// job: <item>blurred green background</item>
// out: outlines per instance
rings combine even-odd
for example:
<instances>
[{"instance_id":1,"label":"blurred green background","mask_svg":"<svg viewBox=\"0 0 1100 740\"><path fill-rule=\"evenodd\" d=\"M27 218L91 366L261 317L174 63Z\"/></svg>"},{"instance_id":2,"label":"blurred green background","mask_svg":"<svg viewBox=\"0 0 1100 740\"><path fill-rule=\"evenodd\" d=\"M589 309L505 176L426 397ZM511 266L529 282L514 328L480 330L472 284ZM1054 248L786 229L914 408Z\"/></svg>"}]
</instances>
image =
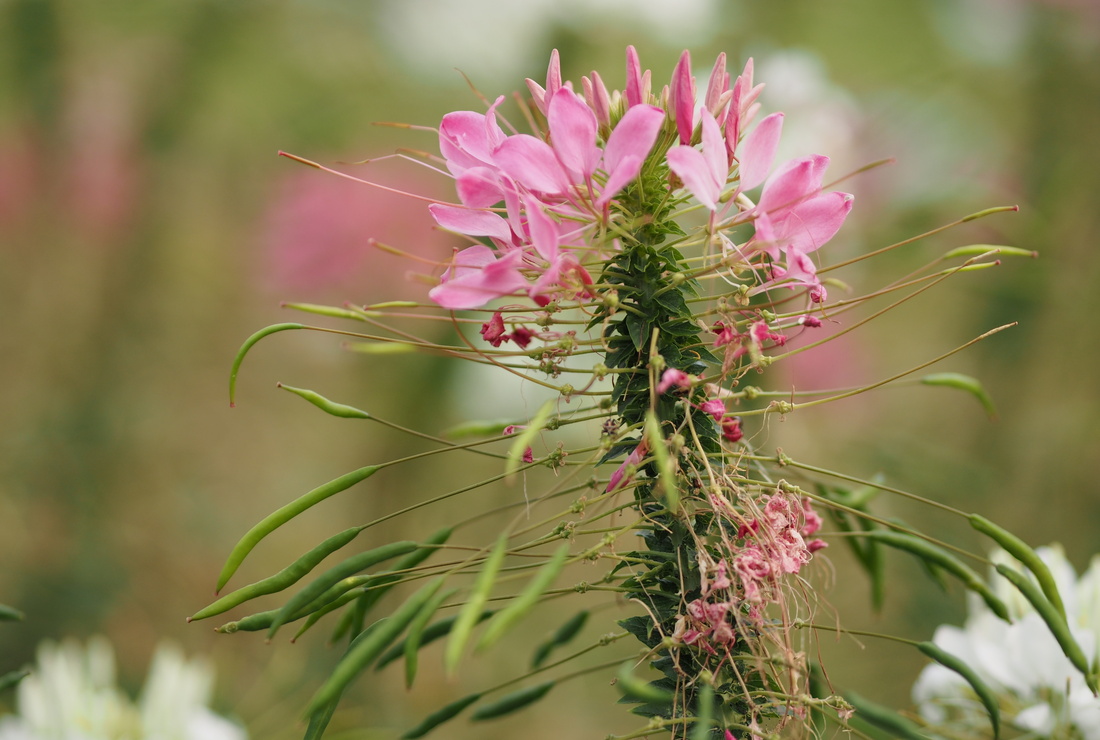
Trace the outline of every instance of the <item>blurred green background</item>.
<instances>
[{"instance_id":1,"label":"blurred green background","mask_svg":"<svg viewBox=\"0 0 1100 740\"><path fill-rule=\"evenodd\" d=\"M1080 570L1100 547L1100 424L1096 421L1100 351L1100 6L1091 0L796 1L364 0L222 1L0 0L0 547L0 601L25 610L27 621L0 629L0 671L28 661L40 639L105 633L114 640L127 684L137 686L155 641L165 637L213 658L219 673L218 708L243 720L255 738L298 737L297 713L335 658L319 633L297 645L265 644L259 635L220 636L183 620L207 602L224 556L248 526L287 500L354 467L399 456L407 441L373 427L330 419L273 387L279 379L433 432L455 422L468 407L501 402L473 394L466 370L436 359L352 355L331 337L287 333L262 343L244 366L237 409L226 406L227 368L240 342L258 327L299 317L279 309L280 300L363 303L422 295L423 285L400 277L421 268L365 246L371 236L436 259L450 252L448 238L430 230L422 206L280 159L280 149L330 164L392 154L399 147L435 151L433 132L371 126L381 120L433 127L448 110L482 107L455 68L491 97L543 77L550 48L559 48L567 79L598 69L611 86L621 86L624 46L633 43L660 86L686 46L703 76L719 50L728 53L734 73L754 55L766 111L787 111L784 156L828 153L834 177L886 156L898 162L844 183L857 197L854 215L824 256L833 263L994 205L1020 204L1020 213L988 218L864 264L843 276L861 289L879 285L962 243L1010 244L1042 252L1039 261L1018 261L947 284L790 370L797 387L868 382L906 369L1010 320L1020 324L938 367L980 376L1000 408L994 423L970 399L943 389L898 388L771 422L766 443L803 460L864 476L880 472L900 487L990 515L1034 544L1061 541ZM962 594L939 595L913 564L894 557L885 612L869 615L866 584L837 547L829 551L838 567L826 597L845 623L927 639L937 623L963 619ZM271 573L330 533L440 489L441 468L393 475L329 501L256 552L240 582ZM599 676L562 691L536 713L486 726L450 725L455 737L583 737L635 727ZM435 677L407 697L390 674L369 677L347 696L338 725L352 737L386 737L462 689ZM832 678L881 702L903 705L923 660L914 651L843 641L829 663ZM390 185L446 196L445 178L405 162L387 161L351 170ZM982 547L961 523L882 499L879 508L971 548ZM446 515L430 513L393 526L392 537L421 535ZM512 670L511 655L482 657L476 675Z\"/></svg>"}]
</instances>

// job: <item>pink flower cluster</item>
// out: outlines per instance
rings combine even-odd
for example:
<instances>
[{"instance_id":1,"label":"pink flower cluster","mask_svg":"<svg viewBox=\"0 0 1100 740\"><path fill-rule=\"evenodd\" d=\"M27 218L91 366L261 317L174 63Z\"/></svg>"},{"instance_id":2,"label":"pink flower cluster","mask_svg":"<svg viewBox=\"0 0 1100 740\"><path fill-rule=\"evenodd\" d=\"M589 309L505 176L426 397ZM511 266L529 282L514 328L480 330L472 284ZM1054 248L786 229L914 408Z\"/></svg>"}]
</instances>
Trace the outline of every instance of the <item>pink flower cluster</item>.
<instances>
[{"instance_id":1,"label":"pink flower cluster","mask_svg":"<svg viewBox=\"0 0 1100 740\"><path fill-rule=\"evenodd\" d=\"M651 94L651 71L642 71L635 49L628 47L625 91L609 91L596 71L583 80L583 95L562 80L557 52L553 54L544 87L528 79L534 105L547 120L541 136L504 132L497 114L503 95L484 114L462 110L444 116L439 128L440 149L448 171L454 176L461 205L435 203L429 207L437 225L480 242L457 252L430 297L441 306L455 310L481 307L493 299L525 293L541 307L555 300L594 298L584 257L616 246L595 243L612 219L615 200L643 171L667 172L670 191L683 188L712 213L708 229L727 247L747 258L766 253L770 259L770 278L759 290L775 285L808 288L813 302L825 301L826 292L808 255L831 239L851 209L851 195L821 190L827 157L816 156L788 161L770 174L782 127L783 113L768 115L748 135L744 134L760 107L756 100L763 86L753 84L752 60L731 85L724 54L717 57L703 104L698 109L689 53L684 52L668 84L657 97ZM751 221L756 233L745 245L735 246L721 231ZM758 205L737 196L764 184Z\"/></svg>"},{"instance_id":2,"label":"pink flower cluster","mask_svg":"<svg viewBox=\"0 0 1100 740\"><path fill-rule=\"evenodd\" d=\"M813 553L827 546L821 539L804 540L820 529L822 521L807 497L800 500L789 494L778 492L766 498L761 516L743 525L738 533L748 543L734 556L733 569L741 584L745 600L758 605L774 596L775 586L780 575L797 573L810 560Z\"/></svg>"},{"instance_id":3,"label":"pink flower cluster","mask_svg":"<svg viewBox=\"0 0 1100 740\"><path fill-rule=\"evenodd\" d=\"M736 640L732 619L738 603L729 594L732 584L727 574L728 565L724 559L717 563L715 576L711 579L704 577L701 597L689 603L686 608L686 613L678 620L674 637L689 645L696 645L713 654L720 648L732 646Z\"/></svg>"}]
</instances>

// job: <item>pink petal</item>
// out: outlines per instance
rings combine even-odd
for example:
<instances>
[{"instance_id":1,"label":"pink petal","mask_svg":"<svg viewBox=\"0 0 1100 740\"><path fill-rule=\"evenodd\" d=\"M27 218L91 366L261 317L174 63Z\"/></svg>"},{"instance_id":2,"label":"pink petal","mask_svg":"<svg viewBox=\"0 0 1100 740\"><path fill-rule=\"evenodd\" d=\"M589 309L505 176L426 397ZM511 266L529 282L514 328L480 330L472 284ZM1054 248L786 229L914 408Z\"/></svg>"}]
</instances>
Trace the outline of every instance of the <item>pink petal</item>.
<instances>
[{"instance_id":1,"label":"pink petal","mask_svg":"<svg viewBox=\"0 0 1100 740\"><path fill-rule=\"evenodd\" d=\"M498 147L494 154L494 161L505 173L530 190L548 194L562 194L568 191L570 185L551 147L544 142L530 135L518 134L509 137Z\"/></svg>"},{"instance_id":2,"label":"pink petal","mask_svg":"<svg viewBox=\"0 0 1100 740\"><path fill-rule=\"evenodd\" d=\"M457 111L445 115L440 124L439 133L440 150L447 162L449 170L456 175L471 167L483 165L492 161L492 151L486 135L485 115L470 111Z\"/></svg>"},{"instance_id":3,"label":"pink petal","mask_svg":"<svg viewBox=\"0 0 1100 740\"><path fill-rule=\"evenodd\" d=\"M609 137L604 150L604 169L610 173L616 170L626 156L637 156L644 160L651 150L664 123L665 113L659 107L648 105L639 105L627 110Z\"/></svg>"},{"instance_id":4,"label":"pink petal","mask_svg":"<svg viewBox=\"0 0 1100 740\"><path fill-rule=\"evenodd\" d=\"M473 167L460 174L456 179L456 189L462 203L473 208L484 208L494 205L505 198L496 171L487 167Z\"/></svg>"},{"instance_id":5,"label":"pink petal","mask_svg":"<svg viewBox=\"0 0 1100 740\"><path fill-rule=\"evenodd\" d=\"M764 181L772 165L780 138L784 117L784 113L775 113L768 116L749 134L745 138L741 146L739 172L741 190L752 189Z\"/></svg>"},{"instance_id":6,"label":"pink petal","mask_svg":"<svg viewBox=\"0 0 1100 740\"><path fill-rule=\"evenodd\" d=\"M729 90L729 76L726 70L726 56L724 52L720 52L716 60L710 76L707 93L705 99L705 107L717 115L716 107L723 94Z\"/></svg>"},{"instance_id":7,"label":"pink petal","mask_svg":"<svg viewBox=\"0 0 1100 740\"><path fill-rule=\"evenodd\" d=\"M589 181L600 158L600 151L596 144L597 122L593 111L572 90L563 87L555 93L549 104L548 122L553 150L575 183Z\"/></svg>"},{"instance_id":8,"label":"pink petal","mask_svg":"<svg viewBox=\"0 0 1100 740\"><path fill-rule=\"evenodd\" d=\"M729 163L721 132L716 121L710 111L704 109L702 116L702 128L703 154L712 178L720 189L725 184L729 171Z\"/></svg>"},{"instance_id":9,"label":"pink petal","mask_svg":"<svg viewBox=\"0 0 1100 740\"><path fill-rule=\"evenodd\" d=\"M704 205L713 212L717 209L717 201L720 191L718 184L714 182L710 167L703 154L692 147L680 145L669 150L666 156L670 167L683 183L685 188L690 192Z\"/></svg>"},{"instance_id":10,"label":"pink petal","mask_svg":"<svg viewBox=\"0 0 1100 740\"><path fill-rule=\"evenodd\" d=\"M670 101L674 114L681 144L690 144L694 126L695 90L694 79L691 75L691 64L689 51L685 50L682 54L677 65L674 70L670 86Z\"/></svg>"},{"instance_id":11,"label":"pink petal","mask_svg":"<svg viewBox=\"0 0 1100 740\"><path fill-rule=\"evenodd\" d=\"M643 103L643 89L642 76L638 54L633 46L628 46L626 50L626 84L625 95L628 108Z\"/></svg>"},{"instance_id":12,"label":"pink petal","mask_svg":"<svg viewBox=\"0 0 1100 740\"><path fill-rule=\"evenodd\" d=\"M551 217L544 212L538 201L528 200L525 205L531 241L539 255L551 262L557 258L559 253L560 235L558 225Z\"/></svg>"},{"instance_id":13,"label":"pink petal","mask_svg":"<svg viewBox=\"0 0 1100 740\"><path fill-rule=\"evenodd\" d=\"M780 166L766 181L757 208L761 211L771 212L788 209L820 190L823 175L829 159L821 155L814 156L789 161Z\"/></svg>"},{"instance_id":14,"label":"pink petal","mask_svg":"<svg viewBox=\"0 0 1100 740\"><path fill-rule=\"evenodd\" d=\"M482 306L492 299L511 294L526 286L526 280L516 267L523 254L517 249L497 260L490 249L481 245L476 245L460 252L455 256L453 267L449 270L444 282L429 291L429 297L441 306L451 310L473 309Z\"/></svg>"},{"instance_id":15,"label":"pink petal","mask_svg":"<svg viewBox=\"0 0 1100 740\"><path fill-rule=\"evenodd\" d=\"M505 241L511 241L512 232L507 223L501 216L489 211L457 207L440 204L433 204L428 207L433 217L440 226L451 231L472 236L487 236Z\"/></svg>"},{"instance_id":16,"label":"pink petal","mask_svg":"<svg viewBox=\"0 0 1100 740\"><path fill-rule=\"evenodd\" d=\"M620 160L618 166L610 173L602 191L596 202L596 206L602 209L624 188L637 177L642 167L643 158L633 155L629 155Z\"/></svg>"},{"instance_id":17,"label":"pink petal","mask_svg":"<svg viewBox=\"0 0 1100 740\"><path fill-rule=\"evenodd\" d=\"M853 205L853 198L850 194L838 192L821 193L793 207L786 221L789 232L786 236L791 246L804 253L809 253L819 248L830 240L842 226Z\"/></svg>"}]
</instances>

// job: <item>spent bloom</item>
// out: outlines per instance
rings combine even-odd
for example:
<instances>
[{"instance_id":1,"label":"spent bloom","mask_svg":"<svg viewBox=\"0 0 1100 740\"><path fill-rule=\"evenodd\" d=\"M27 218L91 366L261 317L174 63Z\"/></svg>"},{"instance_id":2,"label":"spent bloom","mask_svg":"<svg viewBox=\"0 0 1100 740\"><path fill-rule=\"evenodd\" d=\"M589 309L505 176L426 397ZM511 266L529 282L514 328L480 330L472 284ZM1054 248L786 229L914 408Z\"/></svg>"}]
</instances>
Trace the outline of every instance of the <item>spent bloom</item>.
<instances>
[{"instance_id":1,"label":"spent bloom","mask_svg":"<svg viewBox=\"0 0 1100 740\"><path fill-rule=\"evenodd\" d=\"M993 572L990 578L993 591L1007 604L1012 623L1001 620L975 595L969 594L967 619L963 627L941 625L933 635L936 645L966 662L996 694L1006 722L1034 738L1078 738L1100 740L1100 698L1093 696L1080 672L1068 660L1036 610L1005 578ZM989 733L989 723L983 708L970 686L957 674L935 663L925 667L913 688L913 698L923 718L937 731L948 737L975 737L975 733ZM1051 570L1065 605L1070 631L1093 664L1100 655L1100 556L1094 557L1087 571L1079 579L1059 545L1036 549L1039 555ZM1021 572L1027 572L1002 550L990 556L994 562L1007 564Z\"/></svg>"},{"instance_id":2,"label":"spent bloom","mask_svg":"<svg viewBox=\"0 0 1100 740\"><path fill-rule=\"evenodd\" d=\"M39 647L37 663L31 674L18 684L17 715L0 717L0 740L247 740L247 734L240 726L216 714L208 707L213 686L212 667L200 660L187 660L175 646L163 643L155 652L143 690L136 703L116 686L114 654L110 645L103 637L92 637L85 648L72 639L61 643L45 642Z\"/></svg>"}]
</instances>

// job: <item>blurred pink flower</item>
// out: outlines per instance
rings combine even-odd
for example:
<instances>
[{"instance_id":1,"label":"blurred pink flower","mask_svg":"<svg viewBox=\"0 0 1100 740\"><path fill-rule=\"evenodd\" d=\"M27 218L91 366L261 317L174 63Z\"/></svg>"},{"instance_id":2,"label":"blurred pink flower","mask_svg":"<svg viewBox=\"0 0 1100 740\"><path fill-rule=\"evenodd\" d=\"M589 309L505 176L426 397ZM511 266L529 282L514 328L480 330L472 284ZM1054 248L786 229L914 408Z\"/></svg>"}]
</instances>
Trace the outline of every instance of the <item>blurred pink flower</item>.
<instances>
[{"instance_id":1,"label":"blurred pink flower","mask_svg":"<svg viewBox=\"0 0 1100 740\"><path fill-rule=\"evenodd\" d=\"M340 178L310 169L298 168L288 172L274 193L260 230L259 259L264 280L272 290L282 294L290 292L313 300L350 300L362 303L394 299L413 299L423 297L423 288L398 278L410 270L410 259L383 251L371 245L374 240L436 262L446 257L455 239L433 227L424 216L424 204L420 200L372 188L356 188ZM386 162L370 165L388 185L400 190L422 194L439 193L441 184L435 176L413 170L407 164L398 172ZM425 265L421 272L430 272L432 267Z\"/></svg>"}]
</instances>

